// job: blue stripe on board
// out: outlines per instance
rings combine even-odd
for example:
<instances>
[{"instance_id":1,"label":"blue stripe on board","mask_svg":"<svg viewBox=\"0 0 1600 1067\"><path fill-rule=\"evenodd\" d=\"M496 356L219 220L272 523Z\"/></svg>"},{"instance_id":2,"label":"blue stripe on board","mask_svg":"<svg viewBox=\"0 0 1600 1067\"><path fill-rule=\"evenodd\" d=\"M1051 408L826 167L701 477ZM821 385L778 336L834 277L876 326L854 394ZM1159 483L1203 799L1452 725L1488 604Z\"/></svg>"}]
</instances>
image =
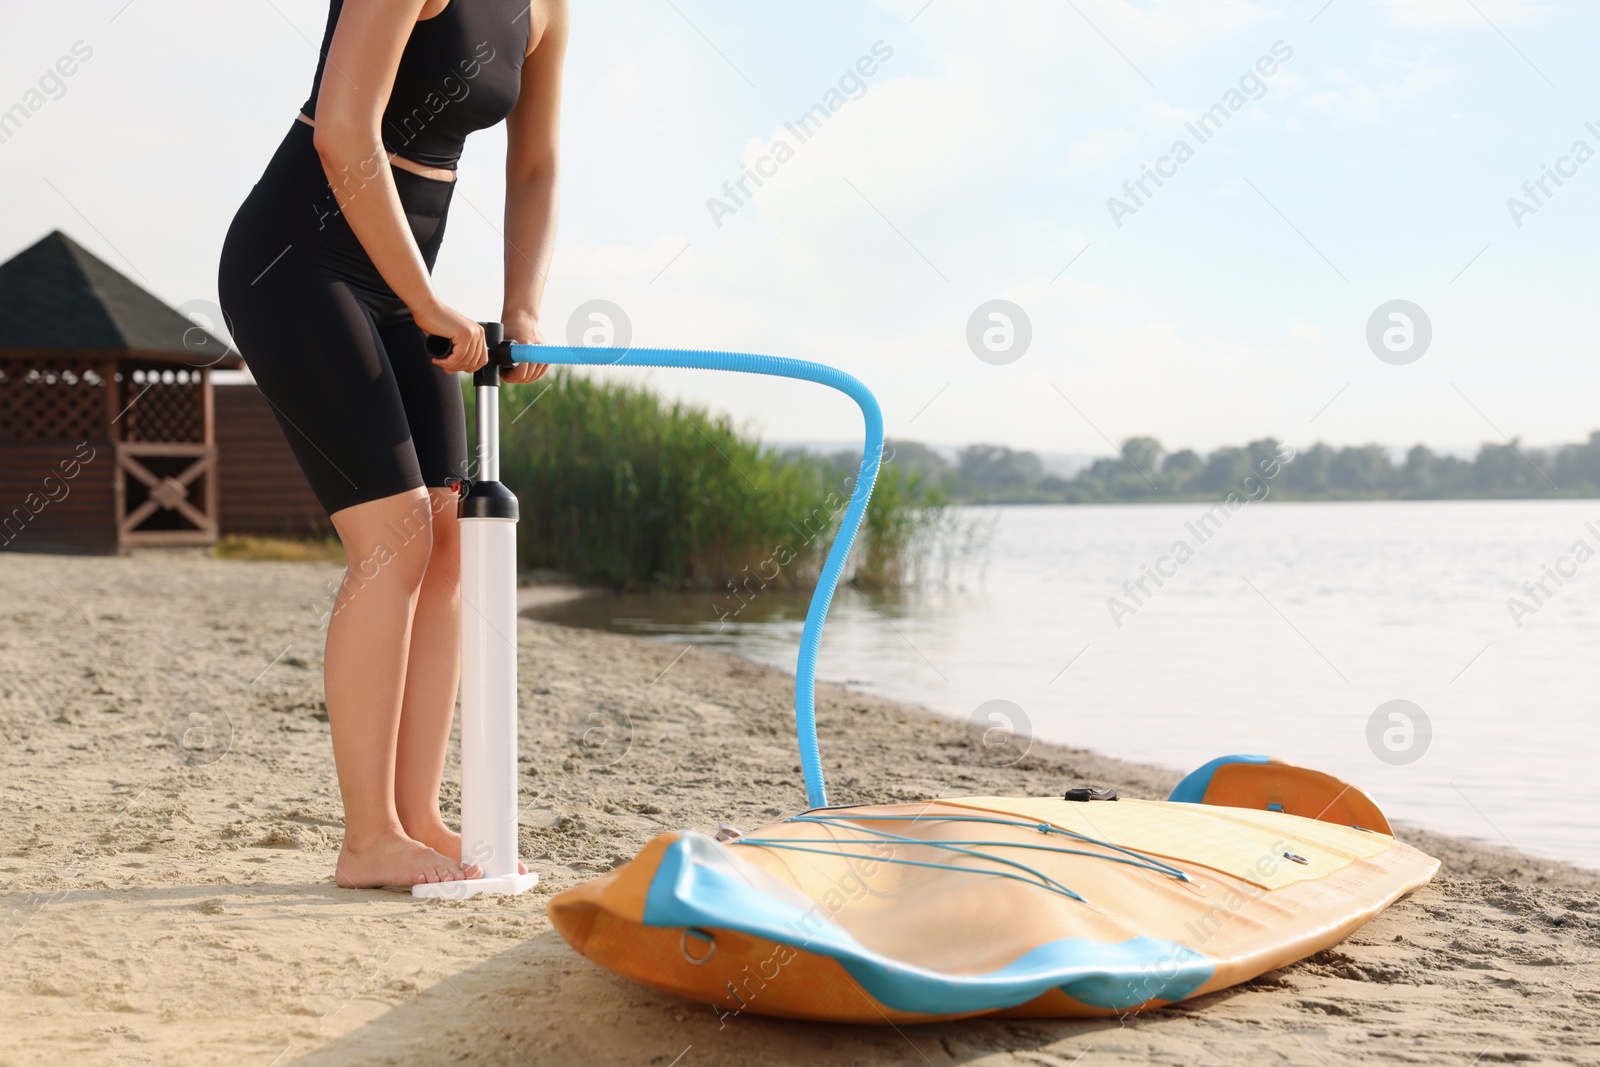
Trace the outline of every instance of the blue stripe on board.
<instances>
[{"instance_id":1,"label":"blue stripe on board","mask_svg":"<svg viewBox=\"0 0 1600 1067\"><path fill-rule=\"evenodd\" d=\"M1180 944L1141 936L1117 944L1072 937L1039 945L1001 969L981 975L950 974L911 965L867 949L831 920L829 905L799 896L786 900L757 889L735 869L717 845L701 834L686 834L665 850L646 899L643 921L647 926L730 929L837 960L864 990L889 1009L913 1013L948 1014L990 1011L1021 1005L1055 988L1084 1004L1112 1010L1124 1010L1154 998L1173 1001L1186 997L1211 977L1215 967L1208 958Z\"/></svg>"},{"instance_id":2,"label":"blue stripe on board","mask_svg":"<svg viewBox=\"0 0 1600 1067\"><path fill-rule=\"evenodd\" d=\"M1190 773L1180 781L1169 796L1169 802L1202 803L1214 773L1219 768L1226 765L1238 763L1253 764L1265 764L1270 762L1270 757L1264 755L1246 754L1237 754L1215 758Z\"/></svg>"}]
</instances>

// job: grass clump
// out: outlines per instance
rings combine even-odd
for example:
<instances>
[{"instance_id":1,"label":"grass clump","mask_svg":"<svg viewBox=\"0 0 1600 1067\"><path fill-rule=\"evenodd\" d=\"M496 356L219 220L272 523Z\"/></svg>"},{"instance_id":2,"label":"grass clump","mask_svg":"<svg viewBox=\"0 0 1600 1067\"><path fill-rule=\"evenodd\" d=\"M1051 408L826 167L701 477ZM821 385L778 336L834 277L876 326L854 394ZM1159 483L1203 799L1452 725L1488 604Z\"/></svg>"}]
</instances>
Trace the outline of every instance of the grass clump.
<instances>
[{"instance_id":1,"label":"grass clump","mask_svg":"<svg viewBox=\"0 0 1600 1067\"><path fill-rule=\"evenodd\" d=\"M326 562L345 563L345 556L342 545L336 537L300 540L244 535L227 535L220 538L214 548L214 557L222 559L261 561Z\"/></svg>"}]
</instances>

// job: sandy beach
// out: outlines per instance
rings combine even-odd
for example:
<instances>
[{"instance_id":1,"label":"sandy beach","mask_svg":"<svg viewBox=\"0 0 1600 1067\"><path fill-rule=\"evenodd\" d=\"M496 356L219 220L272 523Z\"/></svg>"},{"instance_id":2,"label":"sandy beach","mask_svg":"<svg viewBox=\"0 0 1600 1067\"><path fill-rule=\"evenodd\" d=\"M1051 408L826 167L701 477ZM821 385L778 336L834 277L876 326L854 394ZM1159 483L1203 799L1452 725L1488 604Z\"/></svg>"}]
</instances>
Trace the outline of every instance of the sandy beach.
<instances>
[{"instance_id":1,"label":"sandy beach","mask_svg":"<svg viewBox=\"0 0 1600 1067\"><path fill-rule=\"evenodd\" d=\"M1440 877L1334 949L1235 989L1119 1022L982 1021L874 1029L731 1017L637 987L584 961L551 930L543 908L550 895L622 862L663 828L753 827L803 807L788 675L709 651L523 621L520 631L522 852L544 881L525 898L423 903L396 892L338 890L331 879L342 827L320 679L323 622L340 568L325 564L227 562L192 556L88 558L0 555L0 916L1 1064L659 1064L963 1064L1004 1065L1600 1062L1600 875L1411 829L1402 835L1445 861ZM818 694L823 753L838 800L905 801L963 793L1054 794L1073 784L1112 786L1131 796L1164 797L1177 774L1041 743L1014 767L987 766L965 725L831 686Z\"/></svg>"}]
</instances>

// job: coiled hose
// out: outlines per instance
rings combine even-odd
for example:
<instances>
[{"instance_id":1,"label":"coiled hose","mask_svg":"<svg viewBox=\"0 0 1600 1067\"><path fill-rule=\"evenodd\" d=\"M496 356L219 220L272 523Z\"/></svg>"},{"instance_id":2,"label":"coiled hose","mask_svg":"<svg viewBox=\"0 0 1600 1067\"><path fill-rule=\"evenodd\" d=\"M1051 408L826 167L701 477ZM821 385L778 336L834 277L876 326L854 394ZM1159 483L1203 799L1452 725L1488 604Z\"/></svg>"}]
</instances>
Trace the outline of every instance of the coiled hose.
<instances>
[{"instance_id":1,"label":"coiled hose","mask_svg":"<svg viewBox=\"0 0 1600 1067\"><path fill-rule=\"evenodd\" d=\"M837 535L828 552L805 619L796 666L795 710L797 736L809 806L815 809L828 806L818 743L815 713L815 680L821 633L848 556L865 515L881 464L884 443L882 413L874 395L857 379L834 368L809 361L745 353L663 348L616 348L510 344L509 349L512 363L680 368L739 372L802 380L828 386L849 396L861 408L865 426L863 457L855 486Z\"/></svg>"}]
</instances>

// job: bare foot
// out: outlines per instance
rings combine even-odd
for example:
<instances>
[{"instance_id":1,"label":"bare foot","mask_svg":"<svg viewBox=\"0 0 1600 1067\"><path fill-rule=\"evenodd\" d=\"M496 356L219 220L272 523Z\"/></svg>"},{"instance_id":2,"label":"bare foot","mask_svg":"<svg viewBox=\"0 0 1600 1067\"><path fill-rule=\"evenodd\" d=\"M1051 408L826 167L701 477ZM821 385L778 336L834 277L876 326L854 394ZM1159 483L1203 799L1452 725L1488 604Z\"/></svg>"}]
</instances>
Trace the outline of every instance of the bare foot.
<instances>
[{"instance_id":1,"label":"bare foot","mask_svg":"<svg viewBox=\"0 0 1600 1067\"><path fill-rule=\"evenodd\" d=\"M403 886L478 878L482 876L482 868L475 864L465 865L427 845L400 833L367 842L354 843L347 837L337 861L335 879L337 885L347 888L369 888L387 886Z\"/></svg>"},{"instance_id":2,"label":"bare foot","mask_svg":"<svg viewBox=\"0 0 1600 1067\"><path fill-rule=\"evenodd\" d=\"M440 819L425 825L406 828L408 834L414 839L425 844L445 856L459 859L462 851L460 834L449 829ZM518 874L527 874L526 865L518 861Z\"/></svg>"}]
</instances>

